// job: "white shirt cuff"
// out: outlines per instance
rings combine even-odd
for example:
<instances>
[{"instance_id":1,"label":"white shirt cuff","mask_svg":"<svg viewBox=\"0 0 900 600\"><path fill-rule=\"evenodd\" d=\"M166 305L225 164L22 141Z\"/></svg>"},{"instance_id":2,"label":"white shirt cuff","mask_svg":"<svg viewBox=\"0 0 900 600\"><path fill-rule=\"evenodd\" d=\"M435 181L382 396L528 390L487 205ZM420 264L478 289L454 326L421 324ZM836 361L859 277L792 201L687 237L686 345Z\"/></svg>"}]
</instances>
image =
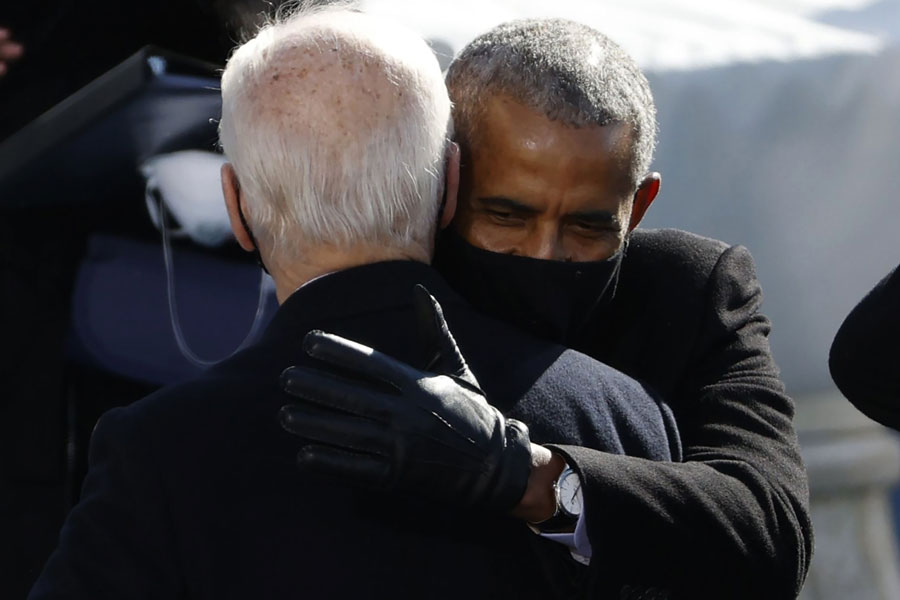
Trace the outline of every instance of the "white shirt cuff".
<instances>
[{"instance_id":1,"label":"white shirt cuff","mask_svg":"<svg viewBox=\"0 0 900 600\"><path fill-rule=\"evenodd\" d=\"M592 549L587 533L585 522L585 516L586 510L579 515L574 532L562 533L540 533L541 536L566 546L570 549L570 552L575 560L583 564L588 565L592 554Z\"/></svg>"}]
</instances>

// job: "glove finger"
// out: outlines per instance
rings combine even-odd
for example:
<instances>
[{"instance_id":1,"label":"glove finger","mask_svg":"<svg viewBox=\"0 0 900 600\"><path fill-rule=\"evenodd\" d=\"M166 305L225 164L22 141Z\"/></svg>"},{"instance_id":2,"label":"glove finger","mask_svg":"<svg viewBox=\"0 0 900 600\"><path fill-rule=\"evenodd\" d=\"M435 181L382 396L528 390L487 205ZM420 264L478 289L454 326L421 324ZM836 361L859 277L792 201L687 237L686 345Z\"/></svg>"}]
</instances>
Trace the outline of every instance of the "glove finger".
<instances>
[{"instance_id":1,"label":"glove finger","mask_svg":"<svg viewBox=\"0 0 900 600\"><path fill-rule=\"evenodd\" d=\"M421 374L406 364L367 346L336 335L316 330L307 333L303 342L303 348L308 355L353 374L367 377L380 381L400 390L408 383L419 378Z\"/></svg>"},{"instance_id":2,"label":"glove finger","mask_svg":"<svg viewBox=\"0 0 900 600\"><path fill-rule=\"evenodd\" d=\"M373 388L371 384L338 376L327 372L307 367L287 367L281 374L281 387L287 393L312 404L378 421L387 421L395 408L394 398Z\"/></svg>"},{"instance_id":3,"label":"glove finger","mask_svg":"<svg viewBox=\"0 0 900 600\"><path fill-rule=\"evenodd\" d=\"M441 305L423 285L417 283L414 287L414 297L413 302L417 317L418 329L421 345L429 359L426 370L439 374L452 375L474 387L480 389L478 383L461 353L444 317Z\"/></svg>"},{"instance_id":4,"label":"glove finger","mask_svg":"<svg viewBox=\"0 0 900 600\"><path fill-rule=\"evenodd\" d=\"M295 404L290 404L282 407L279 413L279 419L282 427L289 432L309 440L353 451L382 455L387 455L392 445L392 435L389 427L355 416L334 412L309 411Z\"/></svg>"},{"instance_id":5,"label":"glove finger","mask_svg":"<svg viewBox=\"0 0 900 600\"><path fill-rule=\"evenodd\" d=\"M386 487L390 479L391 471L389 461L378 457L343 450L315 444L311 444L302 448L297 456L298 467L305 470L312 470L346 479L357 484L373 487Z\"/></svg>"}]
</instances>

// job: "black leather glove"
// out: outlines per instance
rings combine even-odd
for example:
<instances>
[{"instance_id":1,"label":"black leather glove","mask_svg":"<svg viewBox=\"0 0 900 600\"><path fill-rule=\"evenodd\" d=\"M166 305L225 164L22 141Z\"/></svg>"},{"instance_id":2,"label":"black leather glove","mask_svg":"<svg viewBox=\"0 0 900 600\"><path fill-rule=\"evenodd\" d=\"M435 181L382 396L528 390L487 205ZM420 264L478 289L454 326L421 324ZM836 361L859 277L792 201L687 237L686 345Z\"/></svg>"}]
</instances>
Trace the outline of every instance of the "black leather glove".
<instances>
[{"instance_id":1,"label":"black leather glove","mask_svg":"<svg viewBox=\"0 0 900 600\"><path fill-rule=\"evenodd\" d=\"M303 340L305 352L336 369L332 372L306 367L290 367L281 374L282 389L297 399L281 408L280 419L283 428L307 441L297 456L300 467L324 472L364 485L423 496L465 506L477 506L506 511L516 506L525 492L531 468L531 451L527 426L517 420L507 419L487 402L448 329L438 302L421 286L415 286L414 298L419 320L428 341L430 360L428 371L421 371L372 349L340 337L319 331L309 332Z\"/></svg>"}]
</instances>

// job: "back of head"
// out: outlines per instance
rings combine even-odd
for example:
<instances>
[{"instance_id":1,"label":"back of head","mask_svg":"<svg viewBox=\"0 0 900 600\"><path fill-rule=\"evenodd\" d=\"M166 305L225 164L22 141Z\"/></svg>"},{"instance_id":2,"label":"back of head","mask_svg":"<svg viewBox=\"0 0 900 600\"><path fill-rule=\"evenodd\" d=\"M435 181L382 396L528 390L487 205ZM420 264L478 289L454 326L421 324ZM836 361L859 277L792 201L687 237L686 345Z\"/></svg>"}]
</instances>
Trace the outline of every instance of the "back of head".
<instances>
[{"instance_id":1,"label":"back of head","mask_svg":"<svg viewBox=\"0 0 900 600\"><path fill-rule=\"evenodd\" d=\"M477 136L481 108L492 95L506 95L554 120L576 127L625 123L630 126L633 145L630 170L635 186L648 171L656 141L655 109L648 82L633 59L605 35L585 25L563 19L527 19L502 24L471 41L453 61L447 72L447 83L454 106L454 120L457 136L464 147Z\"/></svg>"},{"instance_id":2,"label":"back of head","mask_svg":"<svg viewBox=\"0 0 900 600\"><path fill-rule=\"evenodd\" d=\"M450 104L436 58L422 39L398 25L340 6L323 6L280 15L234 52L222 76L223 109L219 141L235 169L254 235L276 256L290 260L312 246L376 245L400 249L414 245L430 248L441 198L445 151L450 120Z\"/></svg>"}]
</instances>

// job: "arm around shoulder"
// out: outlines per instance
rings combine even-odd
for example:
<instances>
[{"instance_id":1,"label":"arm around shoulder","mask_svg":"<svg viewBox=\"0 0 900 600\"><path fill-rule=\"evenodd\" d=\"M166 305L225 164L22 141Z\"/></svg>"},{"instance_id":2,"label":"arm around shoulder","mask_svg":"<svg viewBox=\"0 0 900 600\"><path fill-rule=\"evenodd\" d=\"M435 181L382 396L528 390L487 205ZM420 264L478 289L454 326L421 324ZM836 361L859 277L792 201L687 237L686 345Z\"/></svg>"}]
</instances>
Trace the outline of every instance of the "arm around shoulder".
<instances>
[{"instance_id":1,"label":"arm around shoulder","mask_svg":"<svg viewBox=\"0 0 900 600\"><path fill-rule=\"evenodd\" d=\"M616 577L625 584L660 587L691 598L795 598L803 583L812 551L807 482L792 421L794 405L785 393L768 346L769 321L758 312L762 296L750 254L739 246L722 251L707 280L698 334L691 346L689 364L680 380L676 397L669 399L682 435L684 463L655 462L633 457L609 455L587 449L562 446L557 448L580 474L584 484L588 534L593 546L592 567L602 571L597 577Z\"/></svg>"}]
</instances>

